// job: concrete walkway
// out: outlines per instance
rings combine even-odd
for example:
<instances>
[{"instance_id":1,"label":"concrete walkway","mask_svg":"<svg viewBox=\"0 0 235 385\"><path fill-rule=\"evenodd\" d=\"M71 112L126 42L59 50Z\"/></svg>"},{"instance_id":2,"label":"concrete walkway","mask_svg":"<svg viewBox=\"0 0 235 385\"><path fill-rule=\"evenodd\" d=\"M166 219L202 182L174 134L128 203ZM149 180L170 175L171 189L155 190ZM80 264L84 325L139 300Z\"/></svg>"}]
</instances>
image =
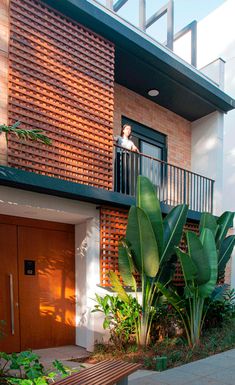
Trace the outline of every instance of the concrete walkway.
<instances>
[{"instance_id":1,"label":"concrete walkway","mask_svg":"<svg viewBox=\"0 0 235 385\"><path fill-rule=\"evenodd\" d=\"M47 363L51 363L55 360L66 361L64 360L79 359L84 358L89 356L89 353L85 350L87 349L77 346L73 345L69 345L67 346L57 347L53 348L43 349L33 350L33 352L37 354L40 358L40 360L43 364Z\"/></svg>"},{"instance_id":2,"label":"concrete walkway","mask_svg":"<svg viewBox=\"0 0 235 385\"><path fill-rule=\"evenodd\" d=\"M129 377L129 385L235 385L235 349L233 349L204 359L172 369L167 370L163 372L157 372L142 370L138 371Z\"/></svg>"}]
</instances>

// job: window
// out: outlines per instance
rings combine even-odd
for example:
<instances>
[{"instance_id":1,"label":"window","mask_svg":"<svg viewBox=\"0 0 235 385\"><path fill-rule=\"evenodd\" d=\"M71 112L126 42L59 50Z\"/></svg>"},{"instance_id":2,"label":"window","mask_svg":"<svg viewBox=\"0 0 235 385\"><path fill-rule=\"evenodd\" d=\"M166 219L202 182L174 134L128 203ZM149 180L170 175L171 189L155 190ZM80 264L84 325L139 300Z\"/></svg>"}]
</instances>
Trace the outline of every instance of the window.
<instances>
[{"instance_id":1,"label":"window","mask_svg":"<svg viewBox=\"0 0 235 385\"><path fill-rule=\"evenodd\" d=\"M130 124L132 127L132 137L131 139L134 143L144 155L140 157L140 166L137 172L148 177L152 181L154 185L160 189L163 180L166 175L166 166L156 159L167 161L167 136L146 126L125 117L122 117L122 124ZM137 177L132 175L132 179L135 178Z\"/></svg>"}]
</instances>

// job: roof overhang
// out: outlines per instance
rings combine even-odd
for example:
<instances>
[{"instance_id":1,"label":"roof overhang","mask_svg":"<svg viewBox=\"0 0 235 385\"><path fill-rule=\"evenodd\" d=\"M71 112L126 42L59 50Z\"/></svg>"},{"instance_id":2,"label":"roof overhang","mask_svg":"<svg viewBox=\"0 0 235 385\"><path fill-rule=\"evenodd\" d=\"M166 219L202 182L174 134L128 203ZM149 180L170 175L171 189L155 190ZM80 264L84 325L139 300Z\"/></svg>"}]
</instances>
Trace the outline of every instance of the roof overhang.
<instances>
[{"instance_id":1,"label":"roof overhang","mask_svg":"<svg viewBox=\"0 0 235 385\"><path fill-rule=\"evenodd\" d=\"M116 48L115 67L115 78L116 82L136 92L185 118L190 121L194 121L215 111L220 111L225 113L235 108L235 100L229 96L220 89L208 78L195 68L184 61L167 48L154 40L145 33L124 20L115 13L111 11L92 0L65 0L61 1L55 0L43 0L43 2L76 21L92 30L115 44ZM149 89L157 88L160 93L156 98L149 97L147 93Z\"/></svg>"}]
</instances>

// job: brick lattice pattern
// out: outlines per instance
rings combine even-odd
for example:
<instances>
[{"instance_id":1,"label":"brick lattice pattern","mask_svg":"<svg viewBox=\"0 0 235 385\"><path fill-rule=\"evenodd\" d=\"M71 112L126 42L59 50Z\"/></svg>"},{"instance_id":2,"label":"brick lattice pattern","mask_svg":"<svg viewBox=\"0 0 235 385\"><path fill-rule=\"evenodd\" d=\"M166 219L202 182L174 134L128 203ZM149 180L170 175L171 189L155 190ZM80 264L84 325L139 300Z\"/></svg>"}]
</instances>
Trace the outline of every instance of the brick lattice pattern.
<instances>
[{"instance_id":1,"label":"brick lattice pattern","mask_svg":"<svg viewBox=\"0 0 235 385\"><path fill-rule=\"evenodd\" d=\"M9 80L9 124L18 120L22 122L21 128L39 128L44 130L54 143L51 147L32 142L20 143L13 135L9 141L8 163L11 166L71 181L108 189L112 188L113 117L114 95L114 48L113 44L73 21L68 19L39 1L27 0L11 0L10 13Z\"/></svg>"},{"instance_id":2,"label":"brick lattice pattern","mask_svg":"<svg viewBox=\"0 0 235 385\"><path fill-rule=\"evenodd\" d=\"M114 208L106 207L102 207L100 211L100 282L103 287L109 287L110 285L109 279L107 276L108 271L110 270L118 272L118 245L119 239L125 235L126 227L127 223L128 211ZM175 273L174 278L174 284L178 286L182 286L183 278L181 270L179 263L177 264ZM198 232L198 223L188 221L184 229ZM180 246L184 251L186 248L185 239L183 238L181 242Z\"/></svg>"}]
</instances>

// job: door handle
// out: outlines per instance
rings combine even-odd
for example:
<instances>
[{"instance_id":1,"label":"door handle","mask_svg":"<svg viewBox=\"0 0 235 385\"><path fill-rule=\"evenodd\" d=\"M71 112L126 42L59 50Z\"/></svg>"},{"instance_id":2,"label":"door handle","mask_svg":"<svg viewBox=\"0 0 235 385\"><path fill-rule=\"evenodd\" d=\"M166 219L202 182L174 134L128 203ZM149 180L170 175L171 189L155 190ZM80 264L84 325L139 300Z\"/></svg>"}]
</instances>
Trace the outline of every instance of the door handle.
<instances>
[{"instance_id":1,"label":"door handle","mask_svg":"<svg viewBox=\"0 0 235 385\"><path fill-rule=\"evenodd\" d=\"M9 281L10 297L10 306L11 322L11 334L13 335L15 334L15 330L14 315L14 299L13 282L13 275L11 274L9 274Z\"/></svg>"}]
</instances>

